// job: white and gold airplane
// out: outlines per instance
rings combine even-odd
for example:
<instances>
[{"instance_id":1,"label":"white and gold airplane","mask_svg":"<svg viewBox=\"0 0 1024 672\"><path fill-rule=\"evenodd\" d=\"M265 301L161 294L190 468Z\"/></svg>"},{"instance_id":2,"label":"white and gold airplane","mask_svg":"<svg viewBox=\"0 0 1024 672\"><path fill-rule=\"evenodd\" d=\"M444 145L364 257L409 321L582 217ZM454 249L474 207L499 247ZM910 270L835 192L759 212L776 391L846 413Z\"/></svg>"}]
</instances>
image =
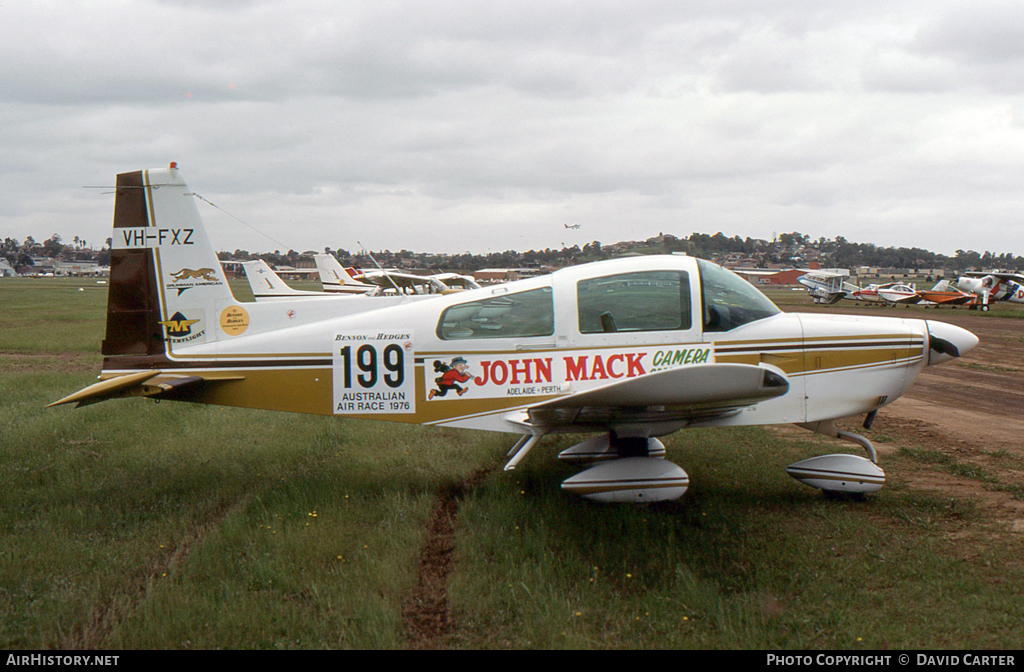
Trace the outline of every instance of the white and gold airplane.
<instances>
[{"instance_id":1,"label":"white and gold airplane","mask_svg":"<svg viewBox=\"0 0 1024 672\"><path fill-rule=\"evenodd\" d=\"M823 455L791 465L786 471L802 482L832 492L870 493L882 487L885 478L869 440L835 429L834 419L874 412L903 394L923 368L964 354L979 342L971 332L934 320L783 313L752 285L716 264L686 256L652 256L605 261L563 269L549 275L444 296L346 297L242 304L233 297L201 221L192 193L174 167L118 175L104 361L99 382L54 403L87 403L133 396L506 432L520 435L505 469L514 469L544 435L561 432L590 432L595 436L560 453L569 462L598 463L562 483L565 489L597 500L645 502L679 498L689 485L687 472L667 460L659 438L686 427L791 424L862 445L869 458L849 454Z\"/></svg>"}]
</instances>

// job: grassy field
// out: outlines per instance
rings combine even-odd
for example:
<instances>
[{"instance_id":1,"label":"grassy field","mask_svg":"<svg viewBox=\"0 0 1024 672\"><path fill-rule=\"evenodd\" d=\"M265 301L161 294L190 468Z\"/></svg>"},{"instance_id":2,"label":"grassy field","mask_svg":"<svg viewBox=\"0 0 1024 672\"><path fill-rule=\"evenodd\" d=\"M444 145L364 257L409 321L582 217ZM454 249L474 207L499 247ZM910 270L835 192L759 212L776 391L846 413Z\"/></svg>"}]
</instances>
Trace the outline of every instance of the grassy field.
<instances>
[{"instance_id":1,"label":"grassy field","mask_svg":"<svg viewBox=\"0 0 1024 672\"><path fill-rule=\"evenodd\" d=\"M510 440L503 435L140 400L107 402L79 409L43 406L92 382L99 369L106 287L87 280L0 280L0 648L401 648L412 643L404 615L415 589L430 519L441 498L474 476L459 501L447 594L453 622L439 645L460 648L1020 648L1024 607L1017 593L1024 579L1019 543L979 515L969 501L917 492L900 480L900 472L921 467L912 447L885 460L891 484L864 502L832 502L783 473L785 464L839 447L811 434L794 440L760 428L679 432L666 441L670 458L690 472L692 488L679 502L645 507L597 505L563 494L557 485L574 471L552 458L575 438L548 439L514 474L500 472Z\"/></svg>"}]
</instances>

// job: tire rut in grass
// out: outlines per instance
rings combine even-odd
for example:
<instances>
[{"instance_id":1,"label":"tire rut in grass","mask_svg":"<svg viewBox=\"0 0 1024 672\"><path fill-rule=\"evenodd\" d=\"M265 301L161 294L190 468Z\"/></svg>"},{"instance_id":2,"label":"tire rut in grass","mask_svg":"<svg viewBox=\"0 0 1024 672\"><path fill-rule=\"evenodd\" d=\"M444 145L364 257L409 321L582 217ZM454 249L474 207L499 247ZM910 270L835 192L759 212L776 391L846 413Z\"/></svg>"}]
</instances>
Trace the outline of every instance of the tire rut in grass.
<instances>
[{"instance_id":1,"label":"tire rut in grass","mask_svg":"<svg viewBox=\"0 0 1024 672\"><path fill-rule=\"evenodd\" d=\"M145 601L153 585L186 559L191 552L200 545L210 532L216 529L228 518L245 507L251 499L251 495L246 495L233 503L218 508L206 522L189 531L174 545L170 547L148 567L141 571L121 590L111 596L107 603L94 605L88 616L65 636L57 648L68 650L90 650L110 648L109 638L119 625L132 616Z\"/></svg>"},{"instance_id":2,"label":"tire rut in grass","mask_svg":"<svg viewBox=\"0 0 1024 672\"><path fill-rule=\"evenodd\" d=\"M454 626L448 596L448 580L454 566L455 530L460 504L466 493L491 473L495 469L491 467L476 471L461 484L450 487L441 493L431 515L428 538L418 557L418 576L413 592L406 600L403 612L403 618L407 641L407 648L420 650L444 648L446 642L454 632Z\"/></svg>"}]
</instances>

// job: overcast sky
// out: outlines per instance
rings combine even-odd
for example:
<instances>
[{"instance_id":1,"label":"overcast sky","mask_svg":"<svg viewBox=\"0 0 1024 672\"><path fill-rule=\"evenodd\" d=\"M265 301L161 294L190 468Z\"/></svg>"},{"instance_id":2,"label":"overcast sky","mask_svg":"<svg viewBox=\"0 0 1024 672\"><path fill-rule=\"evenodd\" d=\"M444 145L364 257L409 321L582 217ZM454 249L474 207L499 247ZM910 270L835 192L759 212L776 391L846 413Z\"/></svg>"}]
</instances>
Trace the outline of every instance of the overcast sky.
<instances>
[{"instance_id":1,"label":"overcast sky","mask_svg":"<svg viewBox=\"0 0 1024 672\"><path fill-rule=\"evenodd\" d=\"M358 248L473 253L640 239L663 232L686 238L693 231L769 239L783 231L953 254L957 248L1024 254L1024 2L755 0L586 2L469 0L389 1L165 0L0 2L0 237L82 237L97 247L109 236L114 196L94 187L113 184L115 173L178 163L191 189L267 235L263 236L203 202L199 206L218 250Z\"/></svg>"}]
</instances>

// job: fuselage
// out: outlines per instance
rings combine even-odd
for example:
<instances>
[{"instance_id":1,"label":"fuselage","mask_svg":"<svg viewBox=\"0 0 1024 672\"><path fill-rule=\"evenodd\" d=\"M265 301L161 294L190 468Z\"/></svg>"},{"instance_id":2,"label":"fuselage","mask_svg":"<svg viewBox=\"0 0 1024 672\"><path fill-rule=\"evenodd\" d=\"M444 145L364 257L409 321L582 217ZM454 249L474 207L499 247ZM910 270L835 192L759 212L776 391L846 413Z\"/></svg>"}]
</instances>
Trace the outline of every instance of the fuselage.
<instances>
[{"instance_id":1,"label":"fuselage","mask_svg":"<svg viewBox=\"0 0 1024 672\"><path fill-rule=\"evenodd\" d=\"M750 284L716 265L676 255L607 261L565 269L549 275L445 296L394 298L347 298L225 306L185 312L204 321L192 326L197 339L168 339L168 354L141 358L111 357L105 361L103 378L147 367L175 374L231 379L194 396L191 400L229 405L516 432L503 415L535 403L667 369L716 363L740 363L761 366L783 375L790 383L789 393L709 422L716 425L809 422L873 411L901 396L929 360L929 325L921 319L782 313ZM224 325L229 311L237 318Z\"/></svg>"}]
</instances>

